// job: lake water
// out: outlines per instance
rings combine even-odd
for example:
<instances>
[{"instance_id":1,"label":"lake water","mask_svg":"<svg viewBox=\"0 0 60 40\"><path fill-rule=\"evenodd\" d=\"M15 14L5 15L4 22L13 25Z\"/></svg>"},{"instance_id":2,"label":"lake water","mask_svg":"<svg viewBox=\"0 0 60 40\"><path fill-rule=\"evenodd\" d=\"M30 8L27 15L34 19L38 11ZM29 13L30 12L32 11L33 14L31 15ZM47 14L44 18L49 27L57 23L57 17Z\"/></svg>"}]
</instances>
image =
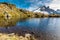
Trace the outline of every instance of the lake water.
<instances>
[{"instance_id":1,"label":"lake water","mask_svg":"<svg viewBox=\"0 0 60 40\"><path fill-rule=\"evenodd\" d=\"M1 28L0 27L0 32L7 33L7 29L9 33L17 33L23 35L26 33L30 33L34 35L38 38L40 38L37 40L41 40L39 39L44 40L60 40L60 18L31 18L27 19L21 20L15 23L17 24L13 27L7 28L9 29Z\"/></svg>"}]
</instances>

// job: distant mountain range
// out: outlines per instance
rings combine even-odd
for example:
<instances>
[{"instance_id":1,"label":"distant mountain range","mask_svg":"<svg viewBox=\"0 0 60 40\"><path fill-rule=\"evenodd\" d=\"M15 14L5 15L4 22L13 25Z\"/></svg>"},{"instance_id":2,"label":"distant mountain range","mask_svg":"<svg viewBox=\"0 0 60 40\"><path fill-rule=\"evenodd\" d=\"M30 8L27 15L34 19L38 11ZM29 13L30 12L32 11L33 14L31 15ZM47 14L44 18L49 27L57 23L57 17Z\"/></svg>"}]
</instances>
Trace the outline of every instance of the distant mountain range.
<instances>
[{"instance_id":1,"label":"distant mountain range","mask_svg":"<svg viewBox=\"0 0 60 40\"><path fill-rule=\"evenodd\" d=\"M40 11L45 11L49 13L50 14L60 14L60 9L57 9L56 11L52 9L48 6L46 7L47 6L42 6L41 8L40 6Z\"/></svg>"}]
</instances>

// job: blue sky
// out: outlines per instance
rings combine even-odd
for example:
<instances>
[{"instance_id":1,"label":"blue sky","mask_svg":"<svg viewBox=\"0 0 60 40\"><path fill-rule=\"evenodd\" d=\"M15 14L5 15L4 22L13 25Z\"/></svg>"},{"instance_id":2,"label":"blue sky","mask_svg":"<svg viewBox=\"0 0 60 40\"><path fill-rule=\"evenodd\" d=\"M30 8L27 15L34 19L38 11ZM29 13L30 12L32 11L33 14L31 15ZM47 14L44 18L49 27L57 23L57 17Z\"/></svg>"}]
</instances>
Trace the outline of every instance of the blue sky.
<instances>
[{"instance_id":1,"label":"blue sky","mask_svg":"<svg viewBox=\"0 0 60 40\"><path fill-rule=\"evenodd\" d=\"M26 1L28 0L0 0L0 2L6 2L14 4L18 7L24 8L28 8L29 7L31 3L29 2Z\"/></svg>"},{"instance_id":2,"label":"blue sky","mask_svg":"<svg viewBox=\"0 0 60 40\"><path fill-rule=\"evenodd\" d=\"M49 6L53 9L60 9L60 5L59 7L60 3L60 0L0 0L0 2L6 2L14 4L19 8L28 9L28 10L32 10L40 6L44 5Z\"/></svg>"}]
</instances>

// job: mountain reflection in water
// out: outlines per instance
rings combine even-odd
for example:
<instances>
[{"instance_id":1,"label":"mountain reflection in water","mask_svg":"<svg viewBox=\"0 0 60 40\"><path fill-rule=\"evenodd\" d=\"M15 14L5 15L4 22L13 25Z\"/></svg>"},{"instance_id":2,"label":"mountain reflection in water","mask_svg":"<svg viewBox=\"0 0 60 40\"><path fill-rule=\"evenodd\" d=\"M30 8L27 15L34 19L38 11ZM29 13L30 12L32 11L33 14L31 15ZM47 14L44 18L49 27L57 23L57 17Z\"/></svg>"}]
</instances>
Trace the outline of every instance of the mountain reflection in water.
<instances>
[{"instance_id":1,"label":"mountain reflection in water","mask_svg":"<svg viewBox=\"0 0 60 40\"><path fill-rule=\"evenodd\" d=\"M9 20L9 22L10 22L13 21L12 22L14 23L11 23L8 24L11 26L7 29L1 27L0 30L1 33L16 33L22 35L26 34L27 33L33 34L34 36L38 38L38 40L41 40L39 39L44 40L60 40L60 18L29 18L31 19L19 20L21 21L16 21L16 19L14 19L12 20L12 18L11 21ZM2 18L1 21L3 21ZM13 25L13 24L14 24L14 28ZM5 22L5 21L4 20L4 22ZM2 22L2 24L3 24L3 23ZM1 25L1 24L0 23L0 25ZM4 23L4 25L5 25L5 24ZM7 30L8 30L8 31L7 32Z\"/></svg>"}]
</instances>

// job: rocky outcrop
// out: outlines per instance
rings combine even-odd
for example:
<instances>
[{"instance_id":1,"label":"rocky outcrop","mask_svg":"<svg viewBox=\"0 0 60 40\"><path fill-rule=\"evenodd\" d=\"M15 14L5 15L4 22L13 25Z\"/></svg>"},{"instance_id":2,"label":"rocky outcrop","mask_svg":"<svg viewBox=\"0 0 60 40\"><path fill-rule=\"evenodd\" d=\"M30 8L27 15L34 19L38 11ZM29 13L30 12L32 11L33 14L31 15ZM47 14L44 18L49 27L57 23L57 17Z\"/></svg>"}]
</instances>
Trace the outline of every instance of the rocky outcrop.
<instances>
[{"instance_id":1,"label":"rocky outcrop","mask_svg":"<svg viewBox=\"0 0 60 40\"><path fill-rule=\"evenodd\" d=\"M25 34L25 37L21 36L16 35L18 34L15 35L14 33L8 34L4 34L0 33L0 40L36 40L36 38L30 34Z\"/></svg>"}]
</instances>

